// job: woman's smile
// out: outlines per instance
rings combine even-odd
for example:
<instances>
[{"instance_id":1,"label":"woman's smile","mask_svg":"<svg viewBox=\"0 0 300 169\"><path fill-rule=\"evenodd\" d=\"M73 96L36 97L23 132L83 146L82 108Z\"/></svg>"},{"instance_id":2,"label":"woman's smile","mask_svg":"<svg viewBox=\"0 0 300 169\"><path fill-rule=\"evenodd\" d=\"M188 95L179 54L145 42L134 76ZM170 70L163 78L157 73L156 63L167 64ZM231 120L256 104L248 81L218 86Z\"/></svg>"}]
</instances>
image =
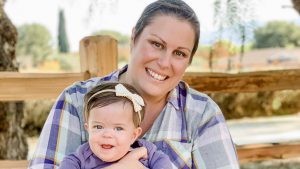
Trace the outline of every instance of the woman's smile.
<instances>
[{"instance_id":1,"label":"woman's smile","mask_svg":"<svg viewBox=\"0 0 300 169\"><path fill-rule=\"evenodd\" d=\"M166 75L164 75L160 73L158 73L152 69L148 68L146 68L146 71L148 75L149 75L156 80L161 81L163 81L167 79L169 77Z\"/></svg>"}]
</instances>

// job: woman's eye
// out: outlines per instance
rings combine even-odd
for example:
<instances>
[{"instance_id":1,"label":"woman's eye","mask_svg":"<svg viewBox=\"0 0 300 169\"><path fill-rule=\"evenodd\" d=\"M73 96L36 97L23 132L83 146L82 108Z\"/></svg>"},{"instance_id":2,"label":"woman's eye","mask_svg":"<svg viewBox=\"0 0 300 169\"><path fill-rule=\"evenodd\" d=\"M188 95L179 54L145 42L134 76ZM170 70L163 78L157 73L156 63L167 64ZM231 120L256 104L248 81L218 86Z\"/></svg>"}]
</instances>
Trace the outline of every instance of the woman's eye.
<instances>
[{"instance_id":1,"label":"woman's eye","mask_svg":"<svg viewBox=\"0 0 300 169\"><path fill-rule=\"evenodd\" d=\"M124 129L121 127L116 127L115 130L118 131L122 131Z\"/></svg>"},{"instance_id":2,"label":"woman's eye","mask_svg":"<svg viewBox=\"0 0 300 169\"><path fill-rule=\"evenodd\" d=\"M175 55L183 57L188 56L186 54L180 51L175 51Z\"/></svg>"},{"instance_id":3,"label":"woman's eye","mask_svg":"<svg viewBox=\"0 0 300 169\"><path fill-rule=\"evenodd\" d=\"M158 48L162 49L163 47L163 45L157 42L153 41L152 44L153 45L157 48Z\"/></svg>"}]
</instances>

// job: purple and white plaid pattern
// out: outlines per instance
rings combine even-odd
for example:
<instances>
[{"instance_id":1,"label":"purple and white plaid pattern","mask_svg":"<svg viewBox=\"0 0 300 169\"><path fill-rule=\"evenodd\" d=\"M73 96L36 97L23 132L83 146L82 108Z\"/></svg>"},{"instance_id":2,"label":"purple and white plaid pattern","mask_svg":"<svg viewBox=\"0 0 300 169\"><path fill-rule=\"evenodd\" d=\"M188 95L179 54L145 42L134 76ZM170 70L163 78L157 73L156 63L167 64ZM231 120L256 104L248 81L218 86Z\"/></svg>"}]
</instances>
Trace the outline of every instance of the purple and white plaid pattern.
<instances>
[{"instance_id":1,"label":"purple and white plaid pattern","mask_svg":"<svg viewBox=\"0 0 300 169\"><path fill-rule=\"evenodd\" d=\"M145 134L143 138L154 143L157 147L168 155L176 168L189 169L189 168L198 169L238 169L239 167L236 151L221 111L214 101L204 94L189 88L186 83L180 82L176 88L170 92L167 104L154 123L151 129ZM39 142L30 164L29 168L57 168L64 156L75 151L77 147L87 141L88 136L83 126L84 122L83 113L83 96L96 85L106 81L117 81L120 74L127 70L127 65L125 67L103 78L95 78L82 82L78 82L65 89L63 93L59 96L48 117L40 136Z\"/></svg>"}]
</instances>

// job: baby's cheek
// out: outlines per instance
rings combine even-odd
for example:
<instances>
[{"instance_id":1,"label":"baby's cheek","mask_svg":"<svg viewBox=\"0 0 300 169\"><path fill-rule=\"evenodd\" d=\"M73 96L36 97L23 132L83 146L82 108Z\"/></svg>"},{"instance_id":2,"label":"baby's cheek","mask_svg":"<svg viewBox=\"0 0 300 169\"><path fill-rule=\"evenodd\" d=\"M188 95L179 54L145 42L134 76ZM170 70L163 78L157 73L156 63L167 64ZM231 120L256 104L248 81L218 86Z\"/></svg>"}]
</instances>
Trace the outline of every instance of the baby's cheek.
<instances>
[{"instance_id":1,"label":"baby's cheek","mask_svg":"<svg viewBox=\"0 0 300 169\"><path fill-rule=\"evenodd\" d=\"M94 133L90 133L89 136L89 141L93 142L99 140L100 138L100 134L96 132Z\"/></svg>"}]
</instances>

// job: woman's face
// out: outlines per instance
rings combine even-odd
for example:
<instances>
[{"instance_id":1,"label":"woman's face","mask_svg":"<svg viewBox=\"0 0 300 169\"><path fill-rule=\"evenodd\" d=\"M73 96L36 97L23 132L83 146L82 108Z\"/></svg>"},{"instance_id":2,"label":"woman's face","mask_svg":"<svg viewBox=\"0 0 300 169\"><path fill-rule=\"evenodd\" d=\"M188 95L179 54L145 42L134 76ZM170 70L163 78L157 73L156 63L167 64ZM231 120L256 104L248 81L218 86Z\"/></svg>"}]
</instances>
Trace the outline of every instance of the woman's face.
<instances>
[{"instance_id":1,"label":"woman's face","mask_svg":"<svg viewBox=\"0 0 300 169\"><path fill-rule=\"evenodd\" d=\"M131 45L131 59L128 67L127 78L128 82L134 86L144 97L163 97L177 85L181 79L189 63L189 61L194 44L195 33L189 22L175 18L177 17L169 16L156 16L149 25L146 26L140 35Z\"/></svg>"}]
</instances>

